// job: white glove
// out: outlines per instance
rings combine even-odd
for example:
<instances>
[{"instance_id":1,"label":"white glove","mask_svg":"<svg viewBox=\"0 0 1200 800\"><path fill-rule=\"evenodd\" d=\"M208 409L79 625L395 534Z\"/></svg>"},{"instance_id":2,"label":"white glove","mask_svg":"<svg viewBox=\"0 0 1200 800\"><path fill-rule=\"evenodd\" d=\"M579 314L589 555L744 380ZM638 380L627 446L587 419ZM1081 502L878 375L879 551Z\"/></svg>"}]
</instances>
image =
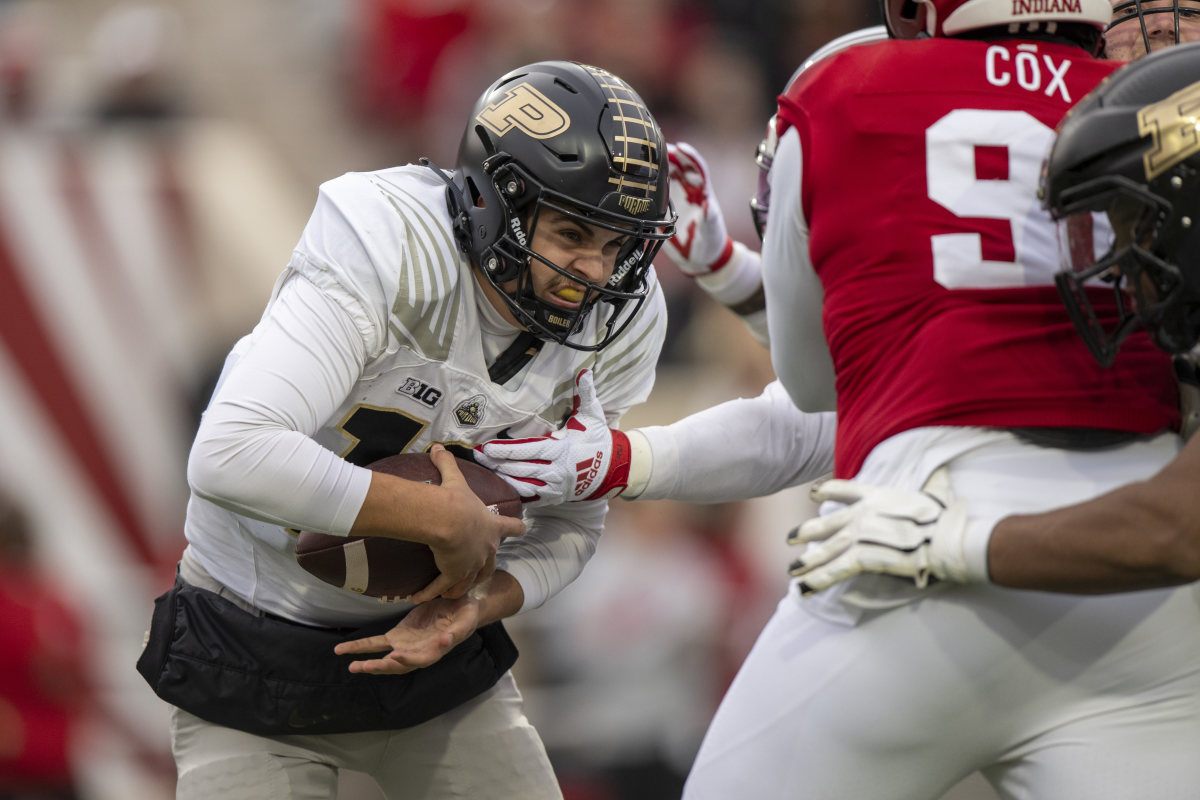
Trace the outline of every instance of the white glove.
<instances>
[{"instance_id":1,"label":"white glove","mask_svg":"<svg viewBox=\"0 0 1200 800\"><path fill-rule=\"evenodd\" d=\"M631 448L625 433L609 427L596 395L591 370L583 369L577 376L573 411L563 428L547 436L524 439L498 439L483 443L475 448L475 461L496 472L520 494L524 503L531 507L574 501L587 501L618 496L628 486Z\"/></svg>"},{"instance_id":2,"label":"white glove","mask_svg":"<svg viewBox=\"0 0 1200 800\"><path fill-rule=\"evenodd\" d=\"M708 274L723 266L732 255L734 243L728 234L721 210L710 183L708 169L700 154L691 145L681 142L668 144L670 198L678 216L675 236L667 242L664 249L681 271L690 276L696 277Z\"/></svg>"},{"instance_id":3,"label":"white glove","mask_svg":"<svg viewBox=\"0 0 1200 800\"><path fill-rule=\"evenodd\" d=\"M831 514L810 519L788 534L788 544L797 545L819 542L791 564L789 575L801 578L800 591L809 595L861 573L879 573L911 578L922 589L933 579L967 582L986 581L986 535L981 548L969 553L966 544L968 529L966 503L954 497L945 466L935 471L921 492L872 486L844 480L829 480L813 487L810 494L815 501L832 500L850 505Z\"/></svg>"}]
</instances>

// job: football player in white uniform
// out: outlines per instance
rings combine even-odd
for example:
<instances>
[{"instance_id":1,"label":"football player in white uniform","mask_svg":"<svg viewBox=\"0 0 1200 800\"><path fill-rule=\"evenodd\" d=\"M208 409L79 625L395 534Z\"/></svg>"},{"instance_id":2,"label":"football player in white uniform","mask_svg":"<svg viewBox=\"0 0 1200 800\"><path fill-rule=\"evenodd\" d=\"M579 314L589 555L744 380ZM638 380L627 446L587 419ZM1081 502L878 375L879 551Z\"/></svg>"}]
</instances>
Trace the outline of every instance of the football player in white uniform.
<instances>
[{"instance_id":1,"label":"football player in white uniform","mask_svg":"<svg viewBox=\"0 0 1200 800\"><path fill-rule=\"evenodd\" d=\"M650 392L666 325L663 297L650 262L672 231L665 142L653 117L632 87L603 69L560 61L534 63L506 74L484 92L471 113L453 173L425 163L341 176L321 186L316 207L258 325L231 352L197 434L188 465L187 543L175 588L161 598L139 670L173 708L172 737L180 797L334 798L340 767L371 773L388 797L558 798L560 793L540 739L522 714L520 695L508 670L517 655L498 620L540 605L576 577L594 550L607 508L606 500L529 509L523 521L492 515L467 488L450 455L499 436L530 437L554 431L571 415L575 391L595 393L611 426ZM293 546L297 529L406 539L431 545L441 574L408 602L386 603L320 582L297 565ZM430 451L443 476L439 487L374 473L361 466L393 453Z\"/></svg>"},{"instance_id":2,"label":"football player in white uniform","mask_svg":"<svg viewBox=\"0 0 1200 800\"><path fill-rule=\"evenodd\" d=\"M530 440L489 442L477 448L476 460L501 474L533 506L600 497L650 500L667 498L685 502L710 503L760 497L819 478L831 470L836 419L832 411L803 412L795 406L778 380L770 382L758 397L733 399L670 424L619 431L604 424L602 406L594 396L581 396L581 423L548 436ZM730 237L703 158L690 144L669 144L671 199L679 215L676 236L663 248L679 269L716 300L738 314L754 338L765 345L768 340L760 254ZM769 173L777 142L773 115L754 157L760 172L759 191L749 204L755 227L762 238L769 214ZM814 64L848 47L886 39L888 30L880 24L836 37L807 58L789 79L789 85ZM599 474L582 487L576 465L585 459L600 466Z\"/></svg>"}]
</instances>

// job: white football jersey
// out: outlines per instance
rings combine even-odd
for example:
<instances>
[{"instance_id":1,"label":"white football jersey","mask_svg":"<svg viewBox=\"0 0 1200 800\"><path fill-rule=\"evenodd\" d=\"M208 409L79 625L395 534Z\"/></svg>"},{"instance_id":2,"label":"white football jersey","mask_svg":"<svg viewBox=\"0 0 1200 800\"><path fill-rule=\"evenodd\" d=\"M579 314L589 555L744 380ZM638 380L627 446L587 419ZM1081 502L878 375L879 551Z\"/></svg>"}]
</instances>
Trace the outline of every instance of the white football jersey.
<instances>
[{"instance_id":1,"label":"white football jersey","mask_svg":"<svg viewBox=\"0 0 1200 800\"><path fill-rule=\"evenodd\" d=\"M665 302L652 271L648 299L622 334L600 352L584 352L547 342L525 367L502 386L488 379L488 366L519 334L491 306L477 285L471 264L455 245L445 199L446 185L429 167L411 165L368 173L350 173L323 185L313 214L259 326L234 347L198 435L188 474L200 460L220 460L220 470L232 470L228 496L192 496L185 530L192 553L213 577L257 607L302 622L343 627L396 613L397 607L320 582L298 567L294 557L295 530L305 528L346 534L364 498L370 474L356 466L399 452L423 452L436 442L468 448L492 438L541 436L561 427L572 408L575 375L583 368L593 369L598 396L612 426L628 408L648 397L666 329ZM517 577L526 593L526 608L535 607L575 577L594 548L608 504L599 501L526 511L527 534L503 543L497 565ZM601 338L605 314L589 314L584 335Z\"/></svg>"}]
</instances>

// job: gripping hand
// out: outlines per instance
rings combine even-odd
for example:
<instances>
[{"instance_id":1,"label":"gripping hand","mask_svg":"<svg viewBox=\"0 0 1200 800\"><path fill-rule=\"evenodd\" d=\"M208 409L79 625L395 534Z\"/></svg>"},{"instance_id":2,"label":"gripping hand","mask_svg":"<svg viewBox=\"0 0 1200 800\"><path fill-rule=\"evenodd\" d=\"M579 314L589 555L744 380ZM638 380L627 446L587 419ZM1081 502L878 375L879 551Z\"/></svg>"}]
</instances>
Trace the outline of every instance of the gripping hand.
<instances>
[{"instance_id":1,"label":"gripping hand","mask_svg":"<svg viewBox=\"0 0 1200 800\"><path fill-rule=\"evenodd\" d=\"M727 232L725 221L709 180L708 168L699 153L690 145L681 142L676 144L668 143L670 198L678 216L675 236L667 242L664 249L681 271L692 277L706 275L725 265L733 254L733 243Z\"/></svg>"},{"instance_id":2,"label":"gripping hand","mask_svg":"<svg viewBox=\"0 0 1200 800\"><path fill-rule=\"evenodd\" d=\"M524 439L494 439L475 448L475 458L478 463L496 472L515 488L529 507L614 497L626 489L629 477L630 447L627 436L621 431L609 428L595 392L591 370L584 369L577 376L573 410L564 427L549 435Z\"/></svg>"},{"instance_id":3,"label":"gripping hand","mask_svg":"<svg viewBox=\"0 0 1200 800\"><path fill-rule=\"evenodd\" d=\"M968 526L965 501L955 499L944 466L935 472L921 492L872 486L844 480L829 480L815 486L810 494L815 501L833 500L849 505L828 515L810 519L789 533L788 544L801 545L817 542L792 563L788 574L801 578L800 592L809 595L861 573L878 573L911 578L920 589L936 579L964 582L987 579L969 566L963 550Z\"/></svg>"}]
</instances>

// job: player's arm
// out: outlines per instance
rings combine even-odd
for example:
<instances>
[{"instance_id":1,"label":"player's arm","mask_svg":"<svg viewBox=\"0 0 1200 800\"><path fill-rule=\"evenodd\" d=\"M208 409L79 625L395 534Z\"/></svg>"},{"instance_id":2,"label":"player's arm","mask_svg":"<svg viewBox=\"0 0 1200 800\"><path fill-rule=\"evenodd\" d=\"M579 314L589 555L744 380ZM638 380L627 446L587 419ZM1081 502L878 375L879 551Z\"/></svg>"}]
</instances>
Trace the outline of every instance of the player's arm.
<instances>
[{"instance_id":1,"label":"player's arm","mask_svg":"<svg viewBox=\"0 0 1200 800\"><path fill-rule=\"evenodd\" d=\"M237 350L202 420L188 462L188 481L197 495L240 514L292 528L349 534L388 536L431 544L445 579L455 586L485 574L501 537L520 535L524 528L519 520L492 514L462 485L432 486L372 472L345 461L310 437L336 412L363 369L367 356L362 332L343 308L304 277L294 274L281 284L248 346Z\"/></svg>"},{"instance_id":2,"label":"player's arm","mask_svg":"<svg viewBox=\"0 0 1200 800\"><path fill-rule=\"evenodd\" d=\"M608 508L606 499L597 497L586 503L527 503L525 511L527 534L502 543L497 554L496 571L461 598L438 597L421 604L384 635L342 643L336 652L369 657L351 662L350 671L374 674L399 674L434 663L479 626L541 605L579 575L596 548ZM607 390L618 413L646 397L652 387L654 370L665 334L665 300L657 289L626 335L639 346L623 349L619 341L605 350L596 368L608 378ZM575 408L563 431L589 427L594 431L608 431L608 421L599 402L590 369L577 374ZM559 440L546 436L524 442L542 442L554 448ZM490 460L477 449L476 461L492 469ZM518 482L529 500L530 483Z\"/></svg>"},{"instance_id":3,"label":"player's arm","mask_svg":"<svg viewBox=\"0 0 1200 800\"><path fill-rule=\"evenodd\" d=\"M1082 594L1112 593L1181 584L1200 579L1200 498L1194 490L1200 480L1200 443L1193 438L1173 461L1150 479L1125 485L1088 501L1042 513L991 519L972 518L963 500L956 499L945 487L912 491L866 485L853 481L829 481L813 489L814 500L848 503L842 510L805 522L792 532L788 541L808 547L792 564L791 574L800 579L802 592L815 592L861 573L881 573L914 579L920 586L932 578L961 582L987 581L1011 588Z\"/></svg>"},{"instance_id":4,"label":"player's arm","mask_svg":"<svg viewBox=\"0 0 1200 800\"><path fill-rule=\"evenodd\" d=\"M763 286L770 301L766 307L772 363L777 375L798 407L809 412L834 410L836 403L833 367L822 324L823 287L813 269L809 255L807 223L801 202L802 156L799 135L790 128L780 139L769 173L771 191L770 222L766 227L763 246Z\"/></svg>"},{"instance_id":5,"label":"player's arm","mask_svg":"<svg viewBox=\"0 0 1200 800\"><path fill-rule=\"evenodd\" d=\"M435 663L479 627L539 606L578 576L596 548L607 510L606 501L595 503L576 503L535 509L526 513L528 532L524 537L504 541L497 556L496 571L459 598L435 597L418 605L387 633L341 643L335 649L336 653L365 656L350 663L349 671L373 674L401 674Z\"/></svg>"},{"instance_id":6,"label":"player's arm","mask_svg":"<svg viewBox=\"0 0 1200 800\"><path fill-rule=\"evenodd\" d=\"M523 603L523 592L519 582L512 575L498 570L488 579L460 598L439 597L416 606L395 626L384 634L340 643L335 648L336 654L367 656L350 662L350 672L381 675L405 673L434 664L483 625L511 616L519 611Z\"/></svg>"},{"instance_id":7,"label":"player's arm","mask_svg":"<svg viewBox=\"0 0 1200 800\"><path fill-rule=\"evenodd\" d=\"M815 479L832 469L835 418L833 413L808 414L797 409L778 382L771 382L758 397L734 399L666 425L632 429L626 433L608 426L587 374L579 382L576 411L564 427L549 436L525 440L493 440L478 447L476 459L505 478L531 506L622 496L627 499L673 499L686 502L711 503L758 497Z\"/></svg>"},{"instance_id":8,"label":"player's arm","mask_svg":"<svg viewBox=\"0 0 1200 800\"><path fill-rule=\"evenodd\" d=\"M717 301L737 314L757 341L768 344L760 253L729 237L722 212L713 189L707 164L697 150L686 143L669 143L670 198L678 216L675 236L666 243L664 250L681 272L695 280L697 285Z\"/></svg>"},{"instance_id":9,"label":"player's arm","mask_svg":"<svg viewBox=\"0 0 1200 800\"><path fill-rule=\"evenodd\" d=\"M633 455L627 499L668 499L696 503L726 502L760 497L819 478L832 470L836 416L831 412L811 414L798 410L778 381L772 381L757 397L733 399L693 414L668 425L639 428L629 432Z\"/></svg>"},{"instance_id":10,"label":"player's arm","mask_svg":"<svg viewBox=\"0 0 1200 800\"><path fill-rule=\"evenodd\" d=\"M1193 437L1177 457L1150 479L1121 487L1087 502L1039 514L1007 516L997 523L988 542L988 568L992 582L1007 587L1083 593L1115 592L1181 584L1200 578L1200 443Z\"/></svg>"}]
</instances>

